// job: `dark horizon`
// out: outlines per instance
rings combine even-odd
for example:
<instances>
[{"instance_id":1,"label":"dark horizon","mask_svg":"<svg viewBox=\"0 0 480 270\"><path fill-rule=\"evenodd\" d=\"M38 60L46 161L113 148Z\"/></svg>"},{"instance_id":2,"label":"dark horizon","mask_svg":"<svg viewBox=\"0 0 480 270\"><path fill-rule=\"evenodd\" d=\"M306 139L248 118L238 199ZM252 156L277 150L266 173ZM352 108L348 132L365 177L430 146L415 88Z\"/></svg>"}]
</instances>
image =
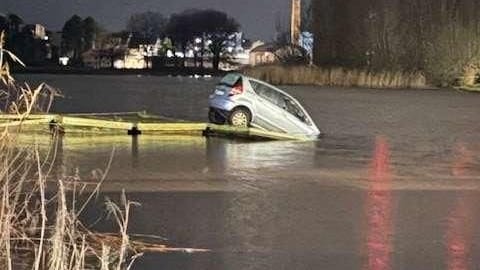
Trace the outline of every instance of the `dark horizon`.
<instances>
[{"instance_id":1,"label":"dark horizon","mask_svg":"<svg viewBox=\"0 0 480 270\"><path fill-rule=\"evenodd\" d=\"M75 14L83 17L91 16L96 20L108 31L116 31L123 30L130 15L141 12L150 11L156 11L168 16L173 13L192 8L202 9L211 8L226 12L237 20L241 25L241 30L252 40L261 39L267 41L273 39L275 35L275 21L277 16L281 16L284 21L289 22L290 0L245 0L241 2L230 0L204 0L200 1L188 0L178 0L174 2L166 0L146 0L142 1L120 0L86 0L82 1L76 0L64 0L60 1L52 0L1 0L0 13L14 13L20 16L27 23L38 23L46 26L49 30L60 31L65 21Z\"/></svg>"}]
</instances>

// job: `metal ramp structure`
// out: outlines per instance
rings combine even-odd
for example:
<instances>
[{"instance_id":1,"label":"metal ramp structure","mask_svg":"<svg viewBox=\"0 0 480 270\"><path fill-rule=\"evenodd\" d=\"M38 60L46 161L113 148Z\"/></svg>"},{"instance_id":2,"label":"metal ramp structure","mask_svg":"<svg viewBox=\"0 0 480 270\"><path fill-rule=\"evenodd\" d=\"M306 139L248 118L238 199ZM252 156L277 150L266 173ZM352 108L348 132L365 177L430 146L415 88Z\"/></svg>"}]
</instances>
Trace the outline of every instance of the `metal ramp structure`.
<instances>
[{"instance_id":1,"label":"metal ramp structure","mask_svg":"<svg viewBox=\"0 0 480 270\"><path fill-rule=\"evenodd\" d=\"M250 140L312 140L304 136L299 136L276 132L268 131L256 128L240 128L224 125L218 125L207 123L195 122L191 122L159 116L147 114L146 112L129 112L125 113L96 113L74 114L35 114L24 117L20 115L0 114L0 128L21 129L25 131L58 132L69 134L122 134L135 136L143 134L168 135L216 136L222 136L232 138L240 138Z\"/></svg>"}]
</instances>

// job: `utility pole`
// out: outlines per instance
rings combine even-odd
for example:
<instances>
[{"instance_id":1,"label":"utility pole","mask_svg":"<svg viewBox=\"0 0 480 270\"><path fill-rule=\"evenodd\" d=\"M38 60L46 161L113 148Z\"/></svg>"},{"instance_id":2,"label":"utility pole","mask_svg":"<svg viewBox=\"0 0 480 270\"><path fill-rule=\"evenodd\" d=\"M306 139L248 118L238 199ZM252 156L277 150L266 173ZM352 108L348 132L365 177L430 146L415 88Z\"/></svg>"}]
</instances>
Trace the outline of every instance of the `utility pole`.
<instances>
[{"instance_id":1,"label":"utility pole","mask_svg":"<svg viewBox=\"0 0 480 270\"><path fill-rule=\"evenodd\" d=\"M300 40L301 22L301 0L292 0L291 22L291 44L295 45L299 45Z\"/></svg>"}]
</instances>

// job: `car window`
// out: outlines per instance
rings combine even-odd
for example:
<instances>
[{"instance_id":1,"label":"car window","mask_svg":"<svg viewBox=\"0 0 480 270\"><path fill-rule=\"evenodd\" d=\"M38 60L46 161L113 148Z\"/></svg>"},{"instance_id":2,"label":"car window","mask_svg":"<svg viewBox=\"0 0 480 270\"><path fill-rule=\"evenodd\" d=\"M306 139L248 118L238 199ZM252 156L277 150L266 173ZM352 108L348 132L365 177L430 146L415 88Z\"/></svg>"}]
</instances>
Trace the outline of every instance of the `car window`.
<instances>
[{"instance_id":1,"label":"car window","mask_svg":"<svg viewBox=\"0 0 480 270\"><path fill-rule=\"evenodd\" d=\"M283 95L279 92L268 86L262 83L254 81L250 81L250 83L253 89L259 96L280 107L284 109L285 105L283 98Z\"/></svg>"},{"instance_id":2,"label":"car window","mask_svg":"<svg viewBox=\"0 0 480 270\"><path fill-rule=\"evenodd\" d=\"M254 81L249 81L253 89L258 95L285 110L289 113L296 117L303 122L309 124L309 122L304 112L298 104L288 96L262 83Z\"/></svg>"},{"instance_id":3,"label":"car window","mask_svg":"<svg viewBox=\"0 0 480 270\"><path fill-rule=\"evenodd\" d=\"M296 117L303 122L309 124L308 120L304 112L299 105L290 98L286 96L285 97L285 110L289 111L288 112Z\"/></svg>"},{"instance_id":4,"label":"car window","mask_svg":"<svg viewBox=\"0 0 480 270\"><path fill-rule=\"evenodd\" d=\"M220 82L221 85L232 86L233 86L240 80L241 76L239 74L231 73L223 77L221 81Z\"/></svg>"}]
</instances>

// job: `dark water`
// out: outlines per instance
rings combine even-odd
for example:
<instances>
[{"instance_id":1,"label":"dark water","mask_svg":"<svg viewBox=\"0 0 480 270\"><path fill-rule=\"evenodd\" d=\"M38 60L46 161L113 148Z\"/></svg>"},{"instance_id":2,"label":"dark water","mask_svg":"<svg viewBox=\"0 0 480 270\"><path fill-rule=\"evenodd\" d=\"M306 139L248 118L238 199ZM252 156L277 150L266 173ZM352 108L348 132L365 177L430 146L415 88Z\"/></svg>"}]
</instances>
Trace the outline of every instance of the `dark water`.
<instances>
[{"instance_id":1,"label":"dark water","mask_svg":"<svg viewBox=\"0 0 480 270\"><path fill-rule=\"evenodd\" d=\"M68 173L78 170L84 179L90 179L92 169L105 167L114 148L114 159L103 189L104 195L117 199L119 190L125 189L130 199L142 203L133 211L130 227L132 233L151 234L165 236L170 244L176 246L210 248L213 252L205 254L181 254L147 255L138 262L136 269L466 269L479 269L480 217L480 95L449 91L388 91L289 86L285 88L303 102L326 137L316 142L266 142L248 143L214 138L141 136L136 140L129 137L79 137L67 136L61 141L58 162ZM40 75L32 77L62 88L66 97L56 103L54 110L60 112L101 112L143 110L172 117L203 121L207 112L206 99L215 83L214 79L209 81L182 78L119 76L63 76ZM92 207L85 221L92 222L102 213ZM99 230L110 230L109 226L96 225ZM47 144L49 138L40 136L38 140Z\"/></svg>"}]
</instances>

